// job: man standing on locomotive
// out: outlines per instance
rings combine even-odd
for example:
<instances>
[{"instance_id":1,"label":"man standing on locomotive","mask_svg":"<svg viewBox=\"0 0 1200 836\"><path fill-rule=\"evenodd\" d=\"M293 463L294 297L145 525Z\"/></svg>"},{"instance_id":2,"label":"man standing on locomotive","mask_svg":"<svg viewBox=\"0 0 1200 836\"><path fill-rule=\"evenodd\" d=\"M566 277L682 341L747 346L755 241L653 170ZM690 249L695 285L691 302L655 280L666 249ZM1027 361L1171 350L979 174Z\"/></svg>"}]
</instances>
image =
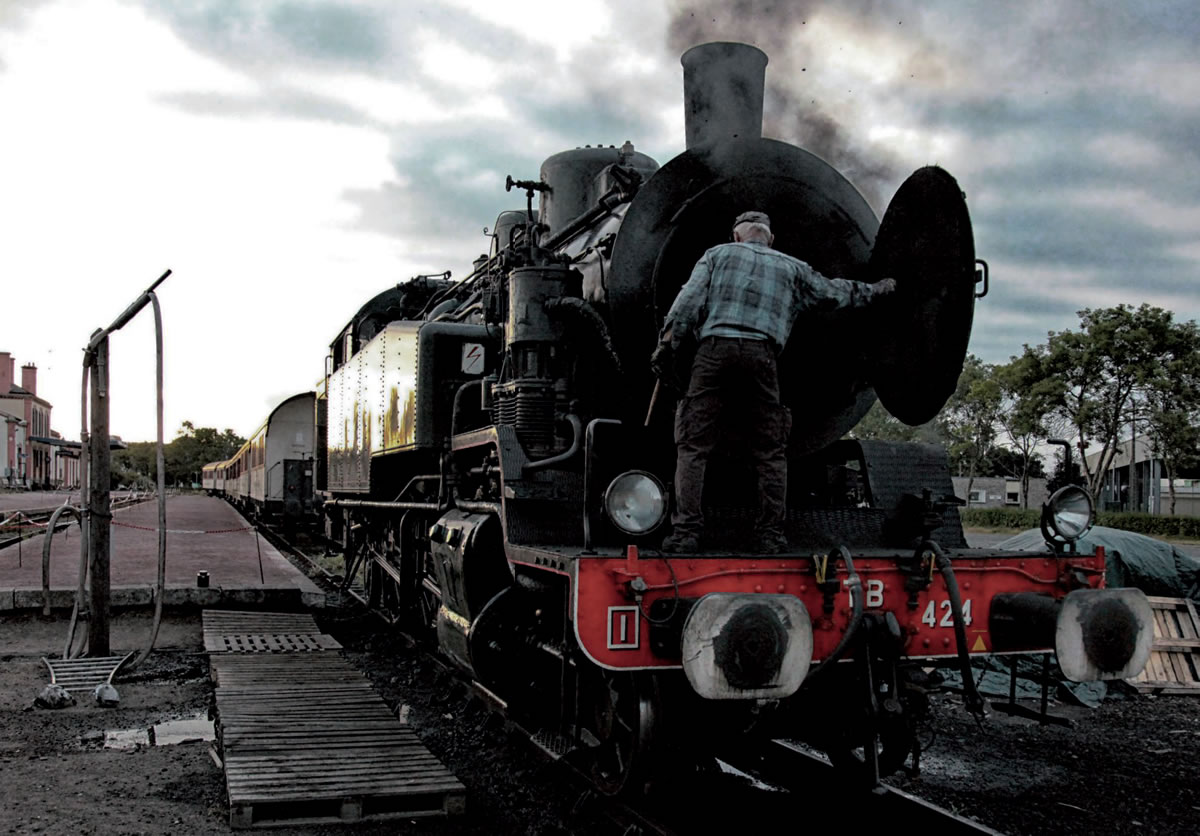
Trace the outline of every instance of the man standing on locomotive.
<instances>
[{"instance_id":1,"label":"man standing on locomotive","mask_svg":"<svg viewBox=\"0 0 1200 836\"><path fill-rule=\"evenodd\" d=\"M791 425L791 414L781 403L776 362L800 313L864 307L894 292L895 280L888 277L874 284L824 277L806 263L774 249L769 217L760 211L748 211L734 219L733 242L710 248L700 259L669 310L651 366L663 378L682 342L692 336L698 343L685 395L679 401L675 426L677 461L675 480L676 508L672 516L674 532L662 542L663 551L678 553L698 552L703 534L702 495L707 462L721 435L722 420L739 419L755 466L760 497L756 551L768 554L780 553L788 547L783 527L786 513L787 443Z\"/></svg>"}]
</instances>

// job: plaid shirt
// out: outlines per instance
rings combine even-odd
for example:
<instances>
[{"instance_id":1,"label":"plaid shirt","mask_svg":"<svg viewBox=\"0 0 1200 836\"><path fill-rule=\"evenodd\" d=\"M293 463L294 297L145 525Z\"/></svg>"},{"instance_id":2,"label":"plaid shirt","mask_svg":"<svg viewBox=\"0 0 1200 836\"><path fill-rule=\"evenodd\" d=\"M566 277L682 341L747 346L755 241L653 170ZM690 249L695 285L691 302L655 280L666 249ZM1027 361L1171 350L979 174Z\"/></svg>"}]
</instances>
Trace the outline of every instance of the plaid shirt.
<instances>
[{"instance_id":1,"label":"plaid shirt","mask_svg":"<svg viewBox=\"0 0 1200 836\"><path fill-rule=\"evenodd\" d=\"M873 285L861 282L825 277L806 263L760 243L743 242L724 244L711 248L700 258L667 314L664 330L671 329L673 345L686 335L694 332L699 341L710 335L770 340L779 348L785 346L793 324L802 311L828 311L866 306L876 295Z\"/></svg>"}]
</instances>

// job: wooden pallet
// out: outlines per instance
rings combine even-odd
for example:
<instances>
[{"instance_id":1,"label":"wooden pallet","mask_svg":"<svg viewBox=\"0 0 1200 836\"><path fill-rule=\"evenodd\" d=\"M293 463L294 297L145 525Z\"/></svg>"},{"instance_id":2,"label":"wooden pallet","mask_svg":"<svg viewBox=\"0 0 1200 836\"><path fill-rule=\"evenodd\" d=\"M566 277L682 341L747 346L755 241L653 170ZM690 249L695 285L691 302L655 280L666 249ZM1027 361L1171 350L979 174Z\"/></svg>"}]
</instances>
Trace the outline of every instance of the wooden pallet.
<instances>
[{"instance_id":1,"label":"wooden pallet","mask_svg":"<svg viewBox=\"0 0 1200 836\"><path fill-rule=\"evenodd\" d=\"M209 657L216 688L217 733L222 752L233 829L453 815L465 811L465 787L424 747L413 730L398 720L367 681L335 652L324 650L265 654L222 651ZM238 630L257 625L245 620L235 624ZM210 627L205 613L205 632Z\"/></svg>"},{"instance_id":2,"label":"wooden pallet","mask_svg":"<svg viewBox=\"0 0 1200 836\"><path fill-rule=\"evenodd\" d=\"M304 614L206 610L203 621L203 636L206 651L210 653L285 653L340 649L341 645L332 637L321 632L310 614Z\"/></svg>"},{"instance_id":3,"label":"wooden pallet","mask_svg":"<svg viewBox=\"0 0 1200 836\"><path fill-rule=\"evenodd\" d=\"M1181 694L1200 695L1200 617L1192 600L1147 596L1154 613L1155 636L1149 661L1144 670L1131 681L1141 692L1159 694Z\"/></svg>"}]
</instances>

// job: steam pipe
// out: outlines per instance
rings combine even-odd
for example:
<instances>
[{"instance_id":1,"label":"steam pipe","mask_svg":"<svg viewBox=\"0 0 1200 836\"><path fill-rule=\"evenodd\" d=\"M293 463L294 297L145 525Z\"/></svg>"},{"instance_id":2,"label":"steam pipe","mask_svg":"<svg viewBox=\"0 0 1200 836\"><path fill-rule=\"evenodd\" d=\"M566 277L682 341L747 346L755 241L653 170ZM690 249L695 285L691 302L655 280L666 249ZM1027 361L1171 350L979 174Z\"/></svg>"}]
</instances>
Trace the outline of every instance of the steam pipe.
<instances>
[{"instance_id":1,"label":"steam pipe","mask_svg":"<svg viewBox=\"0 0 1200 836\"><path fill-rule=\"evenodd\" d=\"M474 388L479 388L482 394L483 378L467 381L458 388L453 399L451 421L451 436L458 435L459 420L467 392Z\"/></svg>"},{"instance_id":2,"label":"steam pipe","mask_svg":"<svg viewBox=\"0 0 1200 836\"><path fill-rule=\"evenodd\" d=\"M622 202L627 201L631 197L624 197L624 201L620 199L625 195L625 190L618 186L614 186L599 198L596 205L571 221L545 243L545 248L553 251L566 243L582 231L592 226L595 222L612 213L613 209Z\"/></svg>"},{"instance_id":3,"label":"steam pipe","mask_svg":"<svg viewBox=\"0 0 1200 836\"><path fill-rule=\"evenodd\" d=\"M581 446L583 431L581 419L573 413L565 416L572 428L573 436L571 444L567 450L558 455L524 464L522 470L526 472L548 468L566 461L577 454Z\"/></svg>"}]
</instances>

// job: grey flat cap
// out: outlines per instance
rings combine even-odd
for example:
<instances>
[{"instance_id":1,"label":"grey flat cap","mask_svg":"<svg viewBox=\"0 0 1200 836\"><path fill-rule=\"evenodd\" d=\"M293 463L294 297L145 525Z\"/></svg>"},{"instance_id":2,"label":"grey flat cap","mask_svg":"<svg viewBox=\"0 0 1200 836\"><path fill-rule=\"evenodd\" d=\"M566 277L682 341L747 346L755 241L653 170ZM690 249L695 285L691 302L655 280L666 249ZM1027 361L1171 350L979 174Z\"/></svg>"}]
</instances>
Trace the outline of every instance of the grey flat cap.
<instances>
[{"instance_id":1,"label":"grey flat cap","mask_svg":"<svg viewBox=\"0 0 1200 836\"><path fill-rule=\"evenodd\" d=\"M770 219L765 213L758 211L747 211L737 216L734 223L734 227L744 223L756 223L770 228Z\"/></svg>"}]
</instances>

